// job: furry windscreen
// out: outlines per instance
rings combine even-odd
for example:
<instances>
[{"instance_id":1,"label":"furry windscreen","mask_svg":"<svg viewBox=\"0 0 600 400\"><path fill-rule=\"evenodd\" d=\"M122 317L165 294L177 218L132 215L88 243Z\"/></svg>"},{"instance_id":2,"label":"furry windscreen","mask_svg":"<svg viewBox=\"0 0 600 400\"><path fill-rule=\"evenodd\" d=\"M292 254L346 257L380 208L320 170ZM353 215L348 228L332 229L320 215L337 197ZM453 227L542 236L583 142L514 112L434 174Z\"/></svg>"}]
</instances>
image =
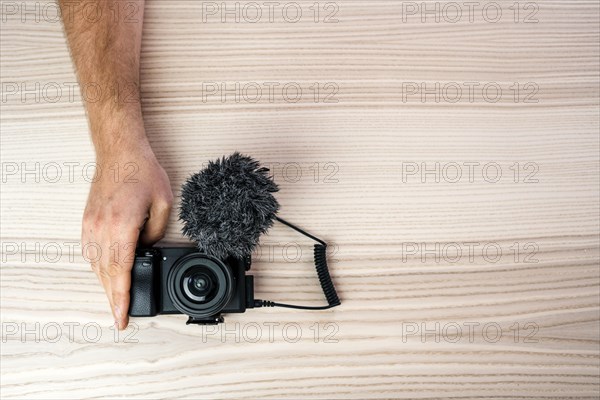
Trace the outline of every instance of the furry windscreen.
<instances>
[{"instance_id":1,"label":"furry windscreen","mask_svg":"<svg viewBox=\"0 0 600 400\"><path fill-rule=\"evenodd\" d=\"M251 254L258 242L261 234L265 233L273 224L279 205L273 194L278 191L277 185L269 175L269 168L261 167L256 160L236 152L230 156L210 162L206 168L191 176L182 187L181 202L179 217L184 223L183 233L198 244L200 250L219 258L230 256L241 258Z\"/></svg>"}]
</instances>

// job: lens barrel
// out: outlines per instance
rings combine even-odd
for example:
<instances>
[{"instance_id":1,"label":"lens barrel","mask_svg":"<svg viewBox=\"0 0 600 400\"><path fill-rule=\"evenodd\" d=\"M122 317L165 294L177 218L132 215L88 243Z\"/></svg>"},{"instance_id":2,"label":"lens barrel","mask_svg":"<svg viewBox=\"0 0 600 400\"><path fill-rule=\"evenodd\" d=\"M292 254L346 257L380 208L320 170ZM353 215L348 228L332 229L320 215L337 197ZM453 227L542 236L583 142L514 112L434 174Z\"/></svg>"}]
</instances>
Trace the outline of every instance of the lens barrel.
<instances>
[{"instance_id":1,"label":"lens barrel","mask_svg":"<svg viewBox=\"0 0 600 400\"><path fill-rule=\"evenodd\" d=\"M183 313L196 318L204 318L216 315L229 303L233 293L234 280L230 269L220 260L202 253L192 253L178 259L169 272L167 278L167 291L175 307Z\"/></svg>"}]
</instances>

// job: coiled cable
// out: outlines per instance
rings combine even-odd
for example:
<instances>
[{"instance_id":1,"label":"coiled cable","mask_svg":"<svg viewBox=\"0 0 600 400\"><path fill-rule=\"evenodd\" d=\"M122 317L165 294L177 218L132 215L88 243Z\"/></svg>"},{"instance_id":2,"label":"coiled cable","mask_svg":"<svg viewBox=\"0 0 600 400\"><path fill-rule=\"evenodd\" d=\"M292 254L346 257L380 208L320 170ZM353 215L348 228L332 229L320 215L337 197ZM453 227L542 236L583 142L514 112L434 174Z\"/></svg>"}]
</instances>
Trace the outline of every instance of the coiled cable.
<instances>
[{"instance_id":1,"label":"coiled cable","mask_svg":"<svg viewBox=\"0 0 600 400\"><path fill-rule=\"evenodd\" d=\"M276 216L278 221L304 235L314 240L319 243L314 245L314 262L320 284L328 304L325 306L305 306L288 304L256 299L254 302L254 307L280 307L296 309L313 310L323 310L338 306L341 304L330 275L326 257L327 245L324 241L310 234L288 222Z\"/></svg>"}]
</instances>

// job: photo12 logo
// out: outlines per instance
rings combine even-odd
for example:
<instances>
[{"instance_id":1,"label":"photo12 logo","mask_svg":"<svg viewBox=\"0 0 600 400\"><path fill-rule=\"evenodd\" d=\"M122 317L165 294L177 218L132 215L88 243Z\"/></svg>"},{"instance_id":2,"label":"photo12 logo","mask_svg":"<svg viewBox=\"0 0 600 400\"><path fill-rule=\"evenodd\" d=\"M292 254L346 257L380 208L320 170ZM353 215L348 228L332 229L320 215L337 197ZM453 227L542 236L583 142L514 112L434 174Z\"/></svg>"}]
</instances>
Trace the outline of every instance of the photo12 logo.
<instances>
[{"instance_id":1,"label":"photo12 logo","mask_svg":"<svg viewBox=\"0 0 600 400\"><path fill-rule=\"evenodd\" d=\"M280 82L270 81L268 82L203 82L201 89L201 98L203 103L213 102L218 101L222 103L234 102L235 103L295 103L302 102L325 103L339 103L337 96L340 90L339 85L334 82L327 82L323 83L317 82L306 83L302 84L297 82Z\"/></svg>"},{"instance_id":2,"label":"photo12 logo","mask_svg":"<svg viewBox=\"0 0 600 400\"><path fill-rule=\"evenodd\" d=\"M3 0L0 5L1 19L2 23L17 21L21 23L61 23L61 20L70 21L76 20L81 23L90 24L111 21L123 21L127 23L137 23L142 12L141 3L137 1L119 0L121 1L107 2L103 6L101 2L86 0L77 0L57 1L8 1Z\"/></svg>"},{"instance_id":3,"label":"photo12 logo","mask_svg":"<svg viewBox=\"0 0 600 400\"><path fill-rule=\"evenodd\" d=\"M454 24L462 22L471 23L481 22L490 23L497 23L504 20L516 23L538 23L538 13L540 8L538 4L534 2L478 2L474 1L462 2L450 1L442 2L438 1L430 2L402 2L401 19L402 23L418 22L419 23L445 23Z\"/></svg>"},{"instance_id":4,"label":"photo12 logo","mask_svg":"<svg viewBox=\"0 0 600 400\"><path fill-rule=\"evenodd\" d=\"M130 82L105 85L95 82L88 82L81 85L77 82L35 81L3 81L1 85L1 100L3 104L10 103L32 104L49 103L75 103L83 100L87 103L107 102L111 102L115 104L132 104L141 102L138 96L140 86L136 83Z\"/></svg>"},{"instance_id":5,"label":"photo12 logo","mask_svg":"<svg viewBox=\"0 0 600 400\"><path fill-rule=\"evenodd\" d=\"M201 326L202 333L201 334L203 344L212 341L243 343L256 343L262 341L267 341L270 343L279 342L296 343L302 340L309 340L315 343L338 343L339 339L335 337L339 332L339 327L337 323L322 323L316 322L309 326L304 326L295 322L280 323L280 322L250 322L246 323L225 323L218 325L207 325Z\"/></svg>"},{"instance_id":6,"label":"photo12 logo","mask_svg":"<svg viewBox=\"0 0 600 400\"><path fill-rule=\"evenodd\" d=\"M540 341L535 337L539 330L539 324L532 322L526 322L524 323L516 322L504 327L499 323L495 322L475 322L471 321L457 322L408 322L402 322L401 329L402 342L405 343L417 339L424 343L434 342L435 343L473 343L479 340L489 343L496 343L500 341L504 338L509 338L515 343L537 343Z\"/></svg>"},{"instance_id":7,"label":"photo12 logo","mask_svg":"<svg viewBox=\"0 0 600 400\"><path fill-rule=\"evenodd\" d=\"M409 81L401 83L402 103L447 103L451 104L462 103L493 104L501 102L509 102L517 104L535 104L539 103L538 94L540 90L539 85L535 82L528 82L524 83L516 82L507 83L470 81L458 82L454 81L446 82L426 82Z\"/></svg>"},{"instance_id":8,"label":"photo12 logo","mask_svg":"<svg viewBox=\"0 0 600 400\"><path fill-rule=\"evenodd\" d=\"M139 331L138 325L131 321L125 331L119 331L116 326L102 327L98 322L90 322L82 324L78 322L50 322L42 323L38 322L32 323L4 321L1 324L1 331L2 343L6 343L10 341L18 341L22 343L55 343L59 342L78 343L137 343L140 341L135 337Z\"/></svg>"},{"instance_id":9,"label":"photo12 logo","mask_svg":"<svg viewBox=\"0 0 600 400\"><path fill-rule=\"evenodd\" d=\"M136 176L140 170L138 164L134 162L117 163L117 162L103 168L97 162L91 162L83 164L79 162L70 162L66 161L60 162L51 161L47 162L21 162L7 161L1 163L1 182L4 184L17 182L23 184L33 183L58 184L82 182L93 183L105 178L115 183L138 183Z\"/></svg>"},{"instance_id":10,"label":"photo12 logo","mask_svg":"<svg viewBox=\"0 0 600 400\"><path fill-rule=\"evenodd\" d=\"M535 264L540 262L537 256L539 252L539 245L535 242L531 242L521 243L517 242L504 244L495 242L436 242L432 243L404 242L401 245L401 258L403 263L414 263L418 262L423 263L434 262L437 264L454 264L458 263L483 264L496 264L502 261L508 263L512 263Z\"/></svg>"},{"instance_id":11,"label":"photo12 logo","mask_svg":"<svg viewBox=\"0 0 600 400\"><path fill-rule=\"evenodd\" d=\"M310 21L317 23L338 23L339 4L335 2L313 2L301 5L297 2L279 2L275 1L255 2L257 1L228 3L224 2L211 2L201 2L202 12L202 23L216 22L225 23L273 23L278 22L297 23L303 20Z\"/></svg>"},{"instance_id":12,"label":"photo12 logo","mask_svg":"<svg viewBox=\"0 0 600 400\"><path fill-rule=\"evenodd\" d=\"M473 161L419 162L407 161L401 163L401 175L402 183L408 183L437 184L441 183L452 184L465 183L469 184L478 183L486 183L495 184L501 182L531 184L536 184L540 182L537 176L540 170L539 164L530 161L518 162Z\"/></svg>"}]
</instances>

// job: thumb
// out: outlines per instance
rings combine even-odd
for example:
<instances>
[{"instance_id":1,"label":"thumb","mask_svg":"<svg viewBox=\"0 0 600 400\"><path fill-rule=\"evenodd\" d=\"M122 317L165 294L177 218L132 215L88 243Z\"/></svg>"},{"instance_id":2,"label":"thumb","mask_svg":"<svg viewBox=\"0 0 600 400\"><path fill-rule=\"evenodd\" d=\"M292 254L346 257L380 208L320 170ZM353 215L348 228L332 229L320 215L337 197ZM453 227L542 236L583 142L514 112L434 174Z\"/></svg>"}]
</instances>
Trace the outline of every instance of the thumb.
<instances>
[{"instance_id":1,"label":"thumb","mask_svg":"<svg viewBox=\"0 0 600 400\"><path fill-rule=\"evenodd\" d=\"M154 202L149 211L149 215L140 234L140 243L145 246L150 246L163 238L166 230L172 205L171 201L162 201L158 202Z\"/></svg>"}]
</instances>

